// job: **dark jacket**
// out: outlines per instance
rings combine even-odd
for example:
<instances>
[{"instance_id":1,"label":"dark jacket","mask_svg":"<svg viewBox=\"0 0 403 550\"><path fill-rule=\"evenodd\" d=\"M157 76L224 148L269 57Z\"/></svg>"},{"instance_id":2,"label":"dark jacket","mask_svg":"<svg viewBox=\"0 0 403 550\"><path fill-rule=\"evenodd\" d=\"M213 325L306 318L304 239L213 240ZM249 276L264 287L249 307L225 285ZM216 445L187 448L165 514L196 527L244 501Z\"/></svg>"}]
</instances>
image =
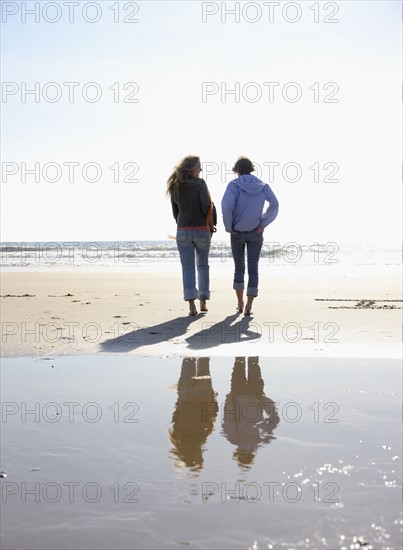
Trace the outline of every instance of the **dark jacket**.
<instances>
[{"instance_id":1,"label":"dark jacket","mask_svg":"<svg viewBox=\"0 0 403 550\"><path fill-rule=\"evenodd\" d=\"M179 190L176 182L173 186L173 190L171 196L171 200L173 215L179 228L190 227L207 227L206 218L210 208L211 200L206 183L203 179L195 178ZM214 204L212 213L213 219L213 224L216 225L217 221L217 216Z\"/></svg>"}]
</instances>

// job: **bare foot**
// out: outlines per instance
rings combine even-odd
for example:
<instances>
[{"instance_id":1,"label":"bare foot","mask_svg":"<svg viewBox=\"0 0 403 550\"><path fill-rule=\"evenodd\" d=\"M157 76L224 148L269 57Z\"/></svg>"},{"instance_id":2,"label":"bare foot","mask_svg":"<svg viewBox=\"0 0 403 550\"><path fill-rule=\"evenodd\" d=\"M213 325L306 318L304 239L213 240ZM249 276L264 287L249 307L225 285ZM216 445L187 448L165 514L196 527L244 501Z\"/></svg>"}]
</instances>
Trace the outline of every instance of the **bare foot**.
<instances>
[{"instance_id":1,"label":"bare foot","mask_svg":"<svg viewBox=\"0 0 403 550\"><path fill-rule=\"evenodd\" d=\"M190 306L189 311L189 315L191 316L195 316L199 313L198 312L196 308L196 306L192 305L194 306Z\"/></svg>"},{"instance_id":2,"label":"bare foot","mask_svg":"<svg viewBox=\"0 0 403 550\"><path fill-rule=\"evenodd\" d=\"M237 298L238 304L236 310L237 312L241 314L243 313L244 305L244 290L242 289L238 290L235 290Z\"/></svg>"},{"instance_id":3,"label":"bare foot","mask_svg":"<svg viewBox=\"0 0 403 550\"><path fill-rule=\"evenodd\" d=\"M251 316L252 314L252 305L254 298L249 296L248 297L247 303L245 309L244 316Z\"/></svg>"},{"instance_id":4,"label":"bare foot","mask_svg":"<svg viewBox=\"0 0 403 550\"><path fill-rule=\"evenodd\" d=\"M203 312L207 312L208 310L207 306L206 305L206 300L200 300L200 311Z\"/></svg>"},{"instance_id":5,"label":"bare foot","mask_svg":"<svg viewBox=\"0 0 403 550\"><path fill-rule=\"evenodd\" d=\"M194 300L189 300L189 315L192 316L196 316L198 313L195 305Z\"/></svg>"}]
</instances>

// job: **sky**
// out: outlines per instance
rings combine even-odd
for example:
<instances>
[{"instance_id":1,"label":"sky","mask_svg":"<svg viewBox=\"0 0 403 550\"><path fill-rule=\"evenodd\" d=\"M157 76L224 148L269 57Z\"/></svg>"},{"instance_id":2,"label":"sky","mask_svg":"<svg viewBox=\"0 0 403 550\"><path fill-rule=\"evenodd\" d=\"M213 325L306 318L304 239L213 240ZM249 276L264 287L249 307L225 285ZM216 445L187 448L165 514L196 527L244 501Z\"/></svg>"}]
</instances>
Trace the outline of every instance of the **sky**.
<instances>
[{"instance_id":1,"label":"sky","mask_svg":"<svg viewBox=\"0 0 403 550\"><path fill-rule=\"evenodd\" d=\"M201 157L203 173L218 211L218 238L227 239L221 219L221 198L232 176L231 167L241 154L257 164L257 175L271 186L281 204L278 217L265 233L265 239L278 242L400 245L401 239L401 5L398 1L280 2L210 2L165 0L137 2L54 2L2 2L1 195L1 241L124 241L162 239L175 233L175 224L165 190L168 177L181 158L192 153ZM36 95L24 92L36 88Z\"/></svg>"}]
</instances>

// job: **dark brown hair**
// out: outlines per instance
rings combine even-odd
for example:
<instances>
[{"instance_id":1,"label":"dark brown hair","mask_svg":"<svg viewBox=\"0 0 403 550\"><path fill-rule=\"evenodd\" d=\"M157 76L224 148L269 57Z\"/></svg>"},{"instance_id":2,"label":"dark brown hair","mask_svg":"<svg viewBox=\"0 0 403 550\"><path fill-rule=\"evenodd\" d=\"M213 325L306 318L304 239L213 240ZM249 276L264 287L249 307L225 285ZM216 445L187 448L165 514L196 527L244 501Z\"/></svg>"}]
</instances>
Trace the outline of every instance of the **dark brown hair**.
<instances>
[{"instance_id":1,"label":"dark brown hair","mask_svg":"<svg viewBox=\"0 0 403 550\"><path fill-rule=\"evenodd\" d=\"M196 156L186 156L174 169L174 170L167 180L167 194L172 194L173 190L173 185L177 182L179 189L185 186L189 183L194 179L193 171L196 166L200 161L200 158Z\"/></svg>"},{"instance_id":2,"label":"dark brown hair","mask_svg":"<svg viewBox=\"0 0 403 550\"><path fill-rule=\"evenodd\" d=\"M248 158L244 157L239 157L239 158L236 162L232 170L232 171L241 175L249 174L255 170L255 168L253 164Z\"/></svg>"}]
</instances>

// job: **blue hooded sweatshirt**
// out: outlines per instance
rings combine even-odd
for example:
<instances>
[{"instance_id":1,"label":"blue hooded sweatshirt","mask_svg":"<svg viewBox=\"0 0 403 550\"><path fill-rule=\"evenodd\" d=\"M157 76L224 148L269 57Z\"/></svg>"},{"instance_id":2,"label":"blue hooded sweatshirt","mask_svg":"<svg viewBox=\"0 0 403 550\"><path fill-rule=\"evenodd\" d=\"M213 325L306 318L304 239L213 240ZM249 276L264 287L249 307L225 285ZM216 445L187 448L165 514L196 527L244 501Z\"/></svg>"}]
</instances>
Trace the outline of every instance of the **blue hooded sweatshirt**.
<instances>
[{"instance_id":1,"label":"blue hooded sweatshirt","mask_svg":"<svg viewBox=\"0 0 403 550\"><path fill-rule=\"evenodd\" d=\"M279 204L277 199L270 187L252 174L246 174L240 176L228 184L221 203L224 224L226 232L232 232L251 231L259 227L264 228L274 221L277 216L279 208ZM269 201L269 206L263 215L263 210L265 201Z\"/></svg>"}]
</instances>

